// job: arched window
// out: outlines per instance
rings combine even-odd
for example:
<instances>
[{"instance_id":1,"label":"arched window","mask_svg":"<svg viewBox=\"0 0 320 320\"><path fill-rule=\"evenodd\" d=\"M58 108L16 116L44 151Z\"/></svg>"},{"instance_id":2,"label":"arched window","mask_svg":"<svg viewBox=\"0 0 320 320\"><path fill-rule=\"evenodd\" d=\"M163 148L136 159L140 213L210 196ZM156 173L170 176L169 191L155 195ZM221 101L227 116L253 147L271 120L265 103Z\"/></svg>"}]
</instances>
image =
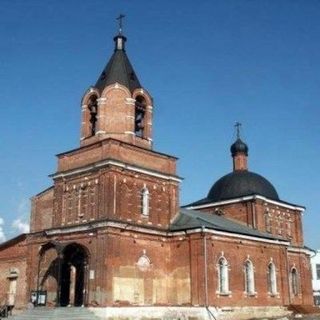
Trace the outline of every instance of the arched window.
<instances>
[{"instance_id":1,"label":"arched window","mask_svg":"<svg viewBox=\"0 0 320 320\"><path fill-rule=\"evenodd\" d=\"M141 194L142 210L142 215L147 216L149 215L149 191L145 186L142 190Z\"/></svg>"},{"instance_id":2,"label":"arched window","mask_svg":"<svg viewBox=\"0 0 320 320\"><path fill-rule=\"evenodd\" d=\"M254 273L254 268L252 263L250 260L246 260L244 267L245 279L245 292L249 295L254 295L255 293Z\"/></svg>"},{"instance_id":3,"label":"arched window","mask_svg":"<svg viewBox=\"0 0 320 320\"><path fill-rule=\"evenodd\" d=\"M229 292L229 274L228 263L225 257L221 257L218 261L217 267L218 271L218 292L221 294L228 294Z\"/></svg>"},{"instance_id":4,"label":"arched window","mask_svg":"<svg viewBox=\"0 0 320 320\"><path fill-rule=\"evenodd\" d=\"M92 97L91 95L88 105L88 107L90 115L89 119L90 125L89 135L92 136L96 135L97 119L98 109L97 96L93 95Z\"/></svg>"},{"instance_id":5,"label":"arched window","mask_svg":"<svg viewBox=\"0 0 320 320\"><path fill-rule=\"evenodd\" d=\"M291 291L293 295L298 295L299 291L298 280L298 273L296 268L294 266L291 270L290 275L290 285Z\"/></svg>"},{"instance_id":6,"label":"arched window","mask_svg":"<svg viewBox=\"0 0 320 320\"><path fill-rule=\"evenodd\" d=\"M277 293L277 287L276 274L276 270L275 266L273 262L270 262L268 266L268 272L267 276L268 286L268 292L272 295L278 294Z\"/></svg>"},{"instance_id":7,"label":"arched window","mask_svg":"<svg viewBox=\"0 0 320 320\"><path fill-rule=\"evenodd\" d=\"M136 98L135 107L135 130L134 128L135 135L143 138L144 137L145 123L146 103L145 99L141 96L137 96Z\"/></svg>"}]
</instances>

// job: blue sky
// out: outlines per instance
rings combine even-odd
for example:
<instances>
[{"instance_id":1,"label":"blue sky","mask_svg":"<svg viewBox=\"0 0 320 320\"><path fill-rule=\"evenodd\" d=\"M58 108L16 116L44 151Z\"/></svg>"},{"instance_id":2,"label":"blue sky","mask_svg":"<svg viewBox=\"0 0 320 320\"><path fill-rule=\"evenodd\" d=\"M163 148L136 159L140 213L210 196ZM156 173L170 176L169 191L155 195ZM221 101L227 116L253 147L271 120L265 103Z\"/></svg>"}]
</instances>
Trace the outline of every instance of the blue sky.
<instances>
[{"instance_id":1,"label":"blue sky","mask_svg":"<svg viewBox=\"0 0 320 320\"><path fill-rule=\"evenodd\" d=\"M273 182L282 200L306 206L304 225L306 244L320 249L319 216L320 212L319 187L320 131L319 127L320 79L319 51L320 47L319 1L284 1L268 0L244 1L238 0L162 1L48 0L1 0L2 18L0 22L0 96L2 107L0 175L0 231L9 239L22 230L29 217L30 206L28 198L52 184L48 176L56 170L56 154L79 146L80 101L85 90L94 83L111 54L116 27L115 17L120 13L125 13L124 32L128 38L127 52L141 83L153 95L155 104L154 123L155 150L179 156L178 173L185 178L181 186L181 203L185 204L203 197L218 178L231 171L230 145L234 139L234 122L243 122L243 137L249 146L249 169L261 174Z\"/></svg>"}]
</instances>

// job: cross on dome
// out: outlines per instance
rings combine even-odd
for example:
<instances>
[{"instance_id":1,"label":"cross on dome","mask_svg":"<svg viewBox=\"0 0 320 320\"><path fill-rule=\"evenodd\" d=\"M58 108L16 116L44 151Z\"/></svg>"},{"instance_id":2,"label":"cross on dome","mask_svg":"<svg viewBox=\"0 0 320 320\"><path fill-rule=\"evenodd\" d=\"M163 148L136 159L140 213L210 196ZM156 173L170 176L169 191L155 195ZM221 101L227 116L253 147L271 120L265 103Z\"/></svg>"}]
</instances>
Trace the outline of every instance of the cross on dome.
<instances>
[{"instance_id":1,"label":"cross on dome","mask_svg":"<svg viewBox=\"0 0 320 320\"><path fill-rule=\"evenodd\" d=\"M235 126L236 130L236 133L237 139L240 139L240 131L242 124L240 122L236 122L234 126Z\"/></svg>"}]
</instances>

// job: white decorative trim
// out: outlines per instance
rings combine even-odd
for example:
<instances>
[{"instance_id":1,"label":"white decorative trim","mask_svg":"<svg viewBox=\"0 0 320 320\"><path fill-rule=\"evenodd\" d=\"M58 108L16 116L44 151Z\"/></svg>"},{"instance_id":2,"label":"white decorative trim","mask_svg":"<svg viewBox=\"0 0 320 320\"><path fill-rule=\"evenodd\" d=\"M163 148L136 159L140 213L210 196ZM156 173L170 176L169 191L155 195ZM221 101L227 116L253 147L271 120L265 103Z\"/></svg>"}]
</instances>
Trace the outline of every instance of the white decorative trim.
<instances>
[{"instance_id":1,"label":"white decorative trim","mask_svg":"<svg viewBox=\"0 0 320 320\"><path fill-rule=\"evenodd\" d=\"M105 134L106 132L102 130L100 130L95 133L97 134Z\"/></svg>"},{"instance_id":2,"label":"white decorative trim","mask_svg":"<svg viewBox=\"0 0 320 320\"><path fill-rule=\"evenodd\" d=\"M267 293L269 297L276 298L280 298L280 293L278 292L272 293L268 291L268 293Z\"/></svg>"},{"instance_id":3,"label":"white decorative trim","mask_svg":"<svg viewBox=\"0 0 320 320\"><path fill-rule=\"evenodd\" d=\"M160 178L167 180L173 180L171 181L181 182L182 180L181 178L174 176L156 172L146 169L135 167L134 165L130 165L116 160L104 160L99 162L92 165L77 169L74 169L64 173L57 173L50 176L54 179L66 177L69 176L76 174L84 173L92 170L92 169L104 167L109 165L113 165L122 168L136 172L141 173Z\"/></svg>"},{"instance_id":4,"label":"white decorative trim","mask_svg":"<svg viewBox=\"0 0 320 320\"><path fill-rule=\"evenodd\" d=\"M204 232L208 233L215 234L222 236L227 236L235 238L240 238L249 240L275 244L278 245L289 245L289 242L283 241L282 242L275 240L263 239L252 236L246 236L238 234L231 233L212 230L205 228L199 228L191 230L181 231L174 231L170 232L155 230L138 226L128 225L130 224L125 223L109 221L105 220L106 221L101 221L91 222L86 225L78 225L70 226L63 228L57 228L44 231L47 235L66 234L76 232L82 232L94 229L96 228L109 227L124 229L127 231L134 231L146 234L165 236L171 237L180 236L184 236L187 234L191 234Z\"/></svg>"},{"instance_id":5,"label":"white decorative trim","mask_svg":"<svg viewBox=\"0 0 320 320\"><path fill-rule=\"evenodd\" d=\"M221 296L232 297L232 291L225 292L221 292L218 290L216 290L216 294L217 296Z\"/></svg>"},{"instance_id":6,"label":"white decorative trim","mask_svg":"<svg viewBox=\"0 0 320 320\"><path fill-rule=\"evenodd\" d=\"M76 232L80 232L95 229L93 228L110 227L124 229L128 231L135 231L147 234L159 235L164 236L168 235L170 236L183 235L186 233L182 232L178 232L170 234L167 233L167 232L149 229L141 227L136 226L132 226L125 223L108 221L102 221L98 222L90 222L89 224L85 225L79 225L71 226L64 228L59 228L51 229L44 232L48 235L62 234L66 234Z\"/></svg>"},{"instance_id":7,"label":"white decorative trim","mask_svg":"<svg viewBox=\"0 0 320 320\"><path fill-rule=\"evenodd\" d=\"M128 134L135 135L135 133L131 131L126 131L123 133Z\"/></svg>"},{"instance_id":8,"label":"white decorative trim","mask_svg":"<svg viewBox=\"0 0 320 320\"><path fill-rule=\"evenodd\" d=\"M265 197L258 195L255 195L251 196L247 196L239 198L237 198L229 200L214 202L202 205L196 205L188 207L185 208L188 209L197 209L206 208L214 206L218 206L228 204L236 203L245 201L250 200L259 199L269 203L284 207L289 209L296 210L303 212L305 211L305 208L298 206L291 205L280 202L273 200L271 200Z\"/></svg>"},{"instance_id":9,"label":"white decorative trim","mask_svg":"<svg viewBox=\"0 0 320 320\"><path fill-rule=\"evenodd\" d=\"M304 212L305 210L305 208L298 206L291 205L282 203L274 200L269 199L265 197L260 196L256 196L256 198L258 198L267 202L271 204L279 205L280 206L291 209L296 210L300 210L298 211Z\"/></svg>"},{"instance_id":10,"label":"white decorative trim","mask_svg":"<svg viewBox=\"0 0 320 320\"><path fill-rule=\"evenodd\" d=\"M187 234L191 234L201 232L205 232L218 235L231 237L249 240L253 241L269 243L281 245L290 245L290 242L289 242L285 240L274 240L256 237L254 236L245 235L234 233L229 233L226 231L220 231L204 228L196 228L198 229L187 230L186 232Z\"/></svg>"},{"instance_id":11,"label":"white decorative trim","mask_svg":"<svg viewBox=\"0 0 320 320\"><path fill-rule=\"evenodd\" d=\"M85 111L88 106L89 105L84 104L86 105L82 105L81 107L82 111Z\"/></svg>"},{"instance_id":12,"label":"white decorative trim","mask_svg":"<svg viewBox=\"0 0 320 320\"><path fill-rule=\"evenodd\" d=\"M147 138L148 141L151 142L154 140L151 138Z\"/></svg>"},{"instance_id":13,"label":"white decorative trim","mask_svg":"<svg viewBox=\"0 0 320 320\"><path fill-rule=\"evenodd\" d=\"M153 106L152 105L149 105L146 107L147 109L148 110L151 112L153 111Z\"/></svg>"},{"instance_id":14,"label":"white decorative trim","mask_svg":"<svg viewBox=\"0 0 320 320\"><path fill-rule=\"evenodd\" d=\"M310 256L314 254L315 252L311 250L304 248L300 248L288 247L288 252L301 253L302 253L306 254Z\"/></svg>"},{"instance_id":15,"label":"white decorative trim","mask_svg":"<svg viewBox=\"0 0 320 320\"><path fill-rule=\"evenodd\" d=\"M125 104L132 105L134 105L136 100L132 98L125 98Z\"/></svg>"},{"instance_id":16,"label":"white decorative trim","mask_svg":"<svg viewBox=\"0 0 320 320\"><path fill-rule=\"evenodd\" d=\"M101 102L107 101L107 98L105 97L100 97L102 98L98 98L97 101L98 103Z\"/></svg>"},{"instance_id":17,"label":"white decorative trim","mask_svg":"<svg viewBox=\"0 0 320 320\"><path fill-rule=\"evenodd\" d=\"M251 293L249 293L245 291L244 290L244 295L247 297L257 297L257 292L256 291Z\"/></svg>"}]
</instances>

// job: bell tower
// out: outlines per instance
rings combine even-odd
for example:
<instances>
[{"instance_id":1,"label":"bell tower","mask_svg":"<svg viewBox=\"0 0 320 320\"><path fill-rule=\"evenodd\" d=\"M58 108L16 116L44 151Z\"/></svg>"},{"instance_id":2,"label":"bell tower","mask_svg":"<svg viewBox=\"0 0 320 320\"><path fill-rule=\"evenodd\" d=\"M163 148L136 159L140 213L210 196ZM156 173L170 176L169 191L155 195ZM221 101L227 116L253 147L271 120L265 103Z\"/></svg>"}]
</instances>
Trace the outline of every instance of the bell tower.
<instances>
[{"instance_id":1,"label":"bell tower","mask_svg":"<svg viewBox=\"0 0 320 320\"><path fill-rule=\"evenodd\" d=\"M53 223L54 227L92 224L96 221L114 221L136 225L153 226L164 230L168 227L173 216L177 213L179 206L179 184L181 180L176 174L176 157L154 151L152 147L152 118L153 104L152 99L147 90L143 88L126 54L126 38L122 32L122 16L118 33L114 38L114 51L94 86L89 87L82 99L82 114L80 147L76 149L62 153L58 155L58 171L52 175L54 182L54 208Z\"/></svg>"},{"instance_id":2,"label":"bell tower","mask_svg":"<svg viewBox=\"0 0 320 320\"><path fill-rule=\"evenodd\" d=\"M95 85L89 88L82 99L82 111L81 140L80 145L83 146L108 138L112 138L145 148L152 149L152 113L153 107L152 99L146 90L142 87L126 53L126 43L127 39L122 32L122 15L119 16L120 24L118 33L113 39L115 44L114 51L112 55L97 81Z\"/></svg>"}]
</instances>

